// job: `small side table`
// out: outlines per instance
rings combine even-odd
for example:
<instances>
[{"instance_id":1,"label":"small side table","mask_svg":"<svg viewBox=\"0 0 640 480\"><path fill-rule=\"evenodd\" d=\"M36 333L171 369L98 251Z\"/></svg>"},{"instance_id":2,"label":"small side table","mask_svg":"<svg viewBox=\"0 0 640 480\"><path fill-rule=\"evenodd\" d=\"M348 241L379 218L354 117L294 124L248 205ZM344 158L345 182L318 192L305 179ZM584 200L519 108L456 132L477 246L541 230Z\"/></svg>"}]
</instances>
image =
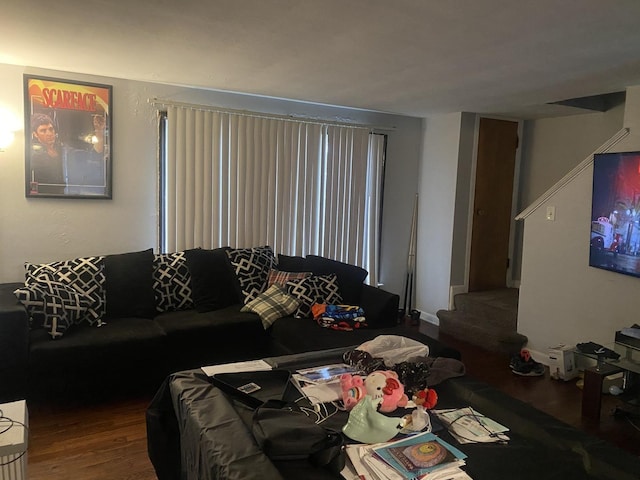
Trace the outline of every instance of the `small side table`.
<instances>
[{"instance_id":1,"label":"small side table","mask_svg":"<svg viewBox=\"0 0 640 480\"><path fill-rule=\"evenodd\" d=\"M582 396L582 417L594 420L599 420L601 408L603 382L605 377L623 371L623 369L612 365L599 362L599 365L588 367L584 369L584 380Z\"/></svg>"},{"instance_id":2,"label":"small side table","mask_svg":"<svg viewBox=\"0 0 640 480\"><path fill-rule=\"evenodd\" d=\"M27 403L23 400L8 403L0 404L0 408L2 415L0 419L0 480L27 480L27 456L26 452L28 447L28 416L26 404ZM12 424L8 419L18 423Z\"/></svg>"}]
</instances>

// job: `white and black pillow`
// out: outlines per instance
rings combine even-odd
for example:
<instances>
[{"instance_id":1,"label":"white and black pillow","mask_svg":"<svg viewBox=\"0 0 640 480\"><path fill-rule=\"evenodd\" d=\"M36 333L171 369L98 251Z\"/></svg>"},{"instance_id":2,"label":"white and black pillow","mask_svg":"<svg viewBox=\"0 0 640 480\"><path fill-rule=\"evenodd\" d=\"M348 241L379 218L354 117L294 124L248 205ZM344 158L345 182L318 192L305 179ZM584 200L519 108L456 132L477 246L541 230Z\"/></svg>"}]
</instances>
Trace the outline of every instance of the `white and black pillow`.
<instances>
[{"instance_id":1,"label":"white and black pillow","mask_svg":"<svg viewBox=\"0 0 640 480\"><path fill-rule=\"evenodd\" d=\"M17 290L13 292L25 306L33 321L42 322L41 326L45 328L53 339L61 337L74 324L80 323L91 303L92 299L66 284L46 279L46 275L41 275L40 280Z\"/></svg>"},{"instance_id":2,"label":"white and black pillow","mask_svg":"<svg viewBox=\"0 0 640 480\"><path fill-rule=\"evenodd\" d=\"M162 312L184 310L193 308L193 298L191 284L191 277L184 252L174 252L176 253L158 254L155 255L153 265L153 287L155 298L157 311Z\"/></svg>"},{"instance_id":3,"label":"white and black pillow","mask_svg":"<svg viewBox=\"0 0 640 480\"><path fill-rule=\"evenodd\" d=\"M45 321L45 316L43 294L40 288L37 287L37 283L32 283L31 285L22 287L17 289L13 292L17 299L26 309L29 320L29 324L31 328L42 328Z\"/></svg>"},{"instance_id":4,"label":"white and black pillow","mask_svg":"<svg viewBox=\"0 0 640 480\"><path fill-rule=\"evenodd\" d=\"M92 257L82 257L71 260L54 262L47 264L36 264L26 263L25 285L30 285L44 279L49 279L71 287L81 294L91 298L90 304L80 321L85 320L91 325L100 326L106 310L105 291L104 256L94 256Z\"/></svg>"},{"instance_id":5,"label":"white and black pillow","mask_svg":"<svg viewBox=\"0 0 640 480\"><path fill-rule=\"evenodd\" d=\"M337 304L341 304L343 301L339 289L336 274L328 274L326 275L314 275L301 279L291 280L286 283L286 289L289 294L299 300L300 306L293 315L297 318L310 318L312 315L311 308L314 303Z\"/></svg>"},{"instance_id":6,"label":"white and black pillow","mask_svg":"<svg viewBox=\"0 0 640 480\"><path fill-rule=\"evenodd\" d=\"M268 246L241 249L230 249L226 251L230 262L239 284L239 288L242 299L245 304L256 298L261 293L266 289L268 276L271 269L276 267L277 263L272 248Z\"/></svg>"}]
</instances>

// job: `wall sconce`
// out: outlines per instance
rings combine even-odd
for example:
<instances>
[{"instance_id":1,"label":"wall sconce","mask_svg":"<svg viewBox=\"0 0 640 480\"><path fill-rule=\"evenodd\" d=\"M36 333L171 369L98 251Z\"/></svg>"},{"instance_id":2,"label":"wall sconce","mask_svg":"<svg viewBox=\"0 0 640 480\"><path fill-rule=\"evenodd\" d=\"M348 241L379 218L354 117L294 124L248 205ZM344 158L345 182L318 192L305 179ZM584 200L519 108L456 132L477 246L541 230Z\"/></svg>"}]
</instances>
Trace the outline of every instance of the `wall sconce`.
<instances>
[{"instance_id":1,"label":"wall sconce","mask_svg":"<svg viewBox=\"0 0 640 480\"><path fill-rule=\"evenodd\" d=\"M4 151L4 149L11 145L14 140L16 131L20 130L21 125L17 117L13 113L12 111L4 107L0 107L0 152Z\"/></svg>"}]
</instances>

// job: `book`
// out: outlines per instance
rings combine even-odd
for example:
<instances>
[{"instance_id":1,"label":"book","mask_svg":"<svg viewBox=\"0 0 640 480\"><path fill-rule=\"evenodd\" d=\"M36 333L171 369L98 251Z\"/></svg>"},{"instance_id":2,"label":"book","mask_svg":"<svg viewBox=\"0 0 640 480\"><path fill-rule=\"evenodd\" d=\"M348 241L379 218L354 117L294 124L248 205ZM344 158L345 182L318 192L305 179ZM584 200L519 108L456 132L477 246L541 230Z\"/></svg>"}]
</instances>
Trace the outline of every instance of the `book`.
<instances>
[{"instance_id":1,"label":"book","mask_svg":"<svg viewBox=\"0 0 640 480\"><path fill-rule=\"evenodd\" d=\"M347 480L405 480L407 477L403 475L398 471L375 454L373 450L374 448L388 445L394 442L387 442L373 445L365 444L349 444L345 446L346 456L345 468L341 473L343 478ZM456 464L448 466L444 466L429 473L415 477L419 480L471 480L471 477Z\"/></svg>"},{"instance_id":2,"label":"book","mask_svg":"<svg viewBox=\"0 0 640 480\"><path fill-rule=\"evenodd\" d=\"M442 468L457 467L464 465L467 456L461 451L432 433L423 433L405 439L389 443L385 445L373 447L373 452L380 458L405 478L418 479L435 471Z\"/></svg>"}]
</instances>

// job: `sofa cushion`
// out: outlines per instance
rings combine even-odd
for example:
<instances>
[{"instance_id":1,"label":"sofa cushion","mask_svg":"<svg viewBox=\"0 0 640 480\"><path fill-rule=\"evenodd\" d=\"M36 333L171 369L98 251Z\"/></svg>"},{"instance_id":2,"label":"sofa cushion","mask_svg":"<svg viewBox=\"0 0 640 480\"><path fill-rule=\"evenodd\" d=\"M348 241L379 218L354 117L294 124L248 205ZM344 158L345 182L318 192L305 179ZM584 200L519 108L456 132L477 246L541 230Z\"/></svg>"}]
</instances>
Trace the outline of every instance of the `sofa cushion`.
<instances>
[{"instance_id":1,"label":"sofa cushion","mask_svg":"<svg viewBox=\"0 0 640 480\"><path fill-rule=\"evenodd\" d=\"M352 346L356 347L380 335L399 335L419 341L429 347L429 355L433 357L448 357L457 359L461 358L460 352L447 346L435 339L422 334L415 329L401 325L389 328L371 329L373 328L357 329L349 331L338 331L321 327L313 319L297 319L290 317L284 317L276 321L268 332L276 342L290 353L298 353L335 348Z\"/></svg>"},{"instance_id":2,"label":"sofa cushion","mask_svg":"<svg viewBox=\"0 0 640 480\"><path fill-rule=\"evenodd\" d=\"M165 333L153 320L141 318L121 318L112 320L98 328L91 328L86 325L79 325L69 330L63 338L54 342L44 342L43 330L33 330L30 334L30 365L37 370L53 369L63 371L68 367L71 371L86 370L90 371L99 367L107 369L120 369L121 373L142 367L142 365L131 363L134 359L150 362L160 362L163 354Z\"/></svg>"},{"instance_id":3,"label":"sofa cushion","mask_svg":"<svg viewBox=\"0 0 640 480\"><path fill-rule=\"evenodd\" d=\"M188 309L193 308L193 299L191 283L191 277L184 252L173 252L175 253L158 254L154 256L153 269L153 287L157 311L162 312Z\"/></svg>"},{"instance_id":4,"label":"sofa cushion","mask_svg":"<svg viewBox=\"0 0 640 480\"><path fill-rule=\"evenodd\" d=\"M300 279L291 280L285 285L287 292L299 301L300 305L294 314L295 318L311 318L311 308L314 303L338 304L342 303L342 299L337 282L337 278L335 274L329 274L327 275L314 275Z\"/></svg>"},{"instance_id":5,"label":"sofa cushion","mask_svg":"<svg viewBox=\"0 0 640 480\"><path fill-rule=\"evenodd\" d=\"M264 330L258 317L252 313L240 312L244 304L237 303L220 309L200 313L192 310L168 312L159 315L153 320L167 335L169 341L182 334L188 335L194 338L206 338L207 342L222 343L229 343L229 336L233 331L242 337L241 331L259 329L261 337L265 337Z\"/></svg>"},{"instance_id":6,"label":"sofa cushion","mask_svg":"<svg viewBox=\"0 0 640 480\"><path fill-rule=\"evenodd\" d=\"M245 304L256 298L261 293L266 289L269 271L277 265L271 246L263 246L261 247L234 249L227 250L227 254L238 282L239 293Z\"/></svg>"},{"instance_id":7,"label":"sofa cushion","mask_svg":"<svg viewBox=\"0 0 640 480\"><path fill-rule=\"evenodd\" d=\"M298 309L300 302L295 298L287 293L283 287L278 284L274 284L247 304L242 307L241 312L252 312L258 314L265 329L269 328L276 320L285 316L293 313Z\"/></svg>"},{"instance_id":8,"label":"sofa cushion","mask_svg":"<svg viewBox=\"0 0 640 480\"><path fill-rule=\"evenodd\" d=\"M271 340L257 315L240 311L243 304L238 303L223 308L201 313L191 310L162 313L155 318L155 322L167 333L168 347L166 353L174 369L197 368L204 365L270 356Z\"/></svg>"},{"instance_id":9,"label":"sofa cushion","mask_svg":"<svg viewBox=\"0 0 640 480\"><path fill-rule=\"evenodd\" d=\"M42 277L71 286L81 294L90 297L91 304L81 319L86 321L91 325L99 326L105 314L105 286L104 263L102 256L93 256L91 257L80 257L75 259L44 264L37 264L25 263L25 285L30 285Z\"/></svg>"},{"instance_id":10,"label":"sofa cushion","mask_svg":"<svg viewBox=\"0 0 640 480\"><path fill-rule=\"evenodd\" d=\"M325 275L331 273L335 273L337 277L341 295L346 303L353 305L358 305L361 299L362 287L364 281L368 275L367 271L357 266L315 255L307 255L306 259L311 270L316 275Z\"/></svg>"},{"instance_id":11,"label":"sofa cushion","mask_svg":"<svg viewBox=\"0 0 640 480\"><path fill-rule=\"evenodd\" d=\"M184 253L191 278L191 286L194 305L196 310L201 313L226 307L240 301L235 288L235 275L229 264L226 252L230 247L223 247L210 250L199 248L186 250Z\"/></svg>"},{"instance_id":12,"label":"sofa cushion","mask_svg":"<svg viewBox=\"0 0 640 480\"><path fill-rule=\"evenodd\" d=\"M55 339L63 336L66 331L74 324L79 322L91 304L91 298L81 294L73 288L63 283L48 280L41 276L41 280L19 289L14 292L19 300L25 305L35 327L43 327L51 337Z\"/></svg>"},{"instance_id":13,"label":"sofa cushion","mask_svg":"<svg viewBox=\"0 0 640 480\"><path fill-rule=\"evenodd\" d=\"M106 311L106 318L110 319L128 317L152 318L156 315L155 299L153 287L153 266L154 256L152 248L143 251L109 255L104 257Z\"/></svg>"}]
</instances>

